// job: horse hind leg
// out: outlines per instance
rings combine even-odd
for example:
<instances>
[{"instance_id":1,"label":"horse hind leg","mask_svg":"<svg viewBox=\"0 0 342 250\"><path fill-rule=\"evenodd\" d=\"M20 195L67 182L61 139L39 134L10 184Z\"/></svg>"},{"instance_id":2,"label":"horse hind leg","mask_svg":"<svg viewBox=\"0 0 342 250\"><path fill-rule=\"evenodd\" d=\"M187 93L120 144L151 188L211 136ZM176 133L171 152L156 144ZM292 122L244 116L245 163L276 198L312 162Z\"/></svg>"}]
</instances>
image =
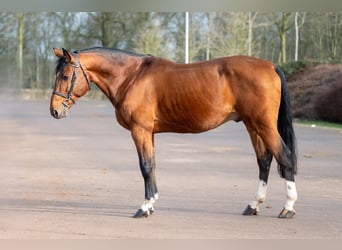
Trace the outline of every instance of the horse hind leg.
<instances>
[{"instance_id":1,"label":"horse hind leg","mask_svg":"<svg viewBox=\"0 0 342 250\"><path fill-rule=\"evenodd\" d=\"M248 129L253 146L257 157L257 161L259 169L259 181L257 191L254 200L251 201L243 212L242 215L257 215L259 211L259 205L265 201L266 197L267 185L270 168L273 156L266 148L264 143L260 136L249 126L247 124L247 129Z\"/></svg>"},{"instance_id":2,"label":"horse hind leg","mask_svg":"<svg viewBox=\"0 0 342 250\"><path fill-rule=\"evenodd\" d=\"M262 133L262 137L267 147L272 153L276 159L278 164L278 171L282 179L284 179L285 183L286 197L286 201L283 209L278 216L278 218L292 218L295 214L294 205L297 199L297 193L294 176L296 174L296 170L295 163L290 155L296 152L291 152L285 144L277 130L273 129Z\"/></svg>"},{"instance_id":3,"label":"horse hind leg","mask_svg":"<svg viewBox=\"0 0 342 250\"><path fill-rule=\"evenodd\" d=\"M290 156L291 152L287 149L286 145L282 142L281 150L278 157L278 171L281 177L284 178L286 195L286 200L284 206L284 207L278 216L278 218L290 218L294 217L295 213L294 205L297 199L297 192L294 177L295 173L293 164L291 161Z\"/></svg>"},{"instance_id":4,"label":"horse hind leg","mask_svg":"<svg viewBox=\"0 0 342 250\"><path fill-rule=\"evenodd\" d=\"M252 200L242 214L245 215L257 215L259 212L259 205L265 201L266 197L268 176L272 159L272 154L268 152L265 156L257 158L259 169L259 181L256 194L254 200Z\"/></svg>"}]
</instances>

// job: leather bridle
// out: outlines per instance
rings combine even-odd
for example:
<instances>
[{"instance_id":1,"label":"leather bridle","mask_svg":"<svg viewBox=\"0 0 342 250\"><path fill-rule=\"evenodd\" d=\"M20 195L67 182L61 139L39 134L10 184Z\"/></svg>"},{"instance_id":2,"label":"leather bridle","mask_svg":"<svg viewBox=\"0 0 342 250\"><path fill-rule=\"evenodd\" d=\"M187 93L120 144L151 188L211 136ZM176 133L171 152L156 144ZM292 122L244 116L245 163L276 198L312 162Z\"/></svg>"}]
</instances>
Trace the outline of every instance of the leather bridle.
<instances>
[{"instance_id":1,"label":"leather bridle","mask_svg":"<svg viewBox=\"0 0 342 250\"><path fill-rule=\"evenodd\" d=\"M73 74L72 78L71 83L70 89L67 94L62 93L54 90L52 94L57 95L66 98L63 102L62 104L66 107L70 106L67 104L71 101L72 101L74 105L76 103L74 99L72 97L73 91L77 77L78 72L78 68L81 68L82 71L84 76L85 77L88 84L88 88L90 91L90 81L87 73L82 65L79 61L78 55L77 53L73 53L74 56L76 61L75 60L75 64L67 63L66 62L65 66L70 66L75 68Z\"/></svg>"}]
</instances>

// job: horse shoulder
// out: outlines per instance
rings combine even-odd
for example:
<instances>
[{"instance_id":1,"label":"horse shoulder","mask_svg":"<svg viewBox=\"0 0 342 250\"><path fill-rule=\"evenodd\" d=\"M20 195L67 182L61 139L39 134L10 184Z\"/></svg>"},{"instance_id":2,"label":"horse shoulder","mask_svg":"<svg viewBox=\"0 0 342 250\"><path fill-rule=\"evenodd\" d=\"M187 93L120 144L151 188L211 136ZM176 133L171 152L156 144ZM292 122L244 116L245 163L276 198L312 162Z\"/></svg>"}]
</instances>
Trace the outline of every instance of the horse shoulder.
<instances>
[{"instance_id":1,"label":"horse shoulder","mask_svg":"<svg viewBox=\"0 0 342 250\"><path fill-rule=\"evenodd\" d=\"M145 77L137 79L135 83L129 88L121 102L116 108L116 113L117 119L120 124L126 128L131 128L133 124L141 126L147 129L153 129L153 122L155 118L155 106L156 102L154 96L155 96L153 87L151 87L151 80Z\"/></svg>"}]
</instances>

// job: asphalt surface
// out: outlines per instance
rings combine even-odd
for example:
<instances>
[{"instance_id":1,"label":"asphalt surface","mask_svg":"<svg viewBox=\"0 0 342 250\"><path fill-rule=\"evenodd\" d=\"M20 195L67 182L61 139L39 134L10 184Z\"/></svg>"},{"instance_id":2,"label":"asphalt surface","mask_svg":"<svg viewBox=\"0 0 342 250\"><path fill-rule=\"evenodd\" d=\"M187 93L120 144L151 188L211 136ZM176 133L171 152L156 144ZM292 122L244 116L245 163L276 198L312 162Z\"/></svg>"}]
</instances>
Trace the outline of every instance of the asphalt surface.
<instances>
[{"instance_id":1,"label":"asphalt surface","mask_svg":"<svg viewBox=\"0 0 342 250\"><path fill-rule=\"evenodd\" d=\"M125 238L192 239L207 238L244 239L288 239L305 238L342 239L342 233L342 130L295 125L299 150L299 172L296 180L298 195L295 218L287 220L276 218L285 201L285 189L283 180L279 178L274 161L270 175L267 197L258 216L247 217L240 215L248 203L254 196L258 182L258 171L256 161L248 135L242 123L231 122L209 132L195 135L189 134L158 134L155 138L159 199L155 205L155 213L147 218L133 220L132 216L142 203L144 195L143 182L138 165L137 155L129 132L118 125L115 119L113 107L106 101L80 101L69 113L69 117L57 121L49 115L49 101L16 101L10 100L0 101L0 239L43 239L50 238L64 239Z\"/></svg>"}]
</instances>

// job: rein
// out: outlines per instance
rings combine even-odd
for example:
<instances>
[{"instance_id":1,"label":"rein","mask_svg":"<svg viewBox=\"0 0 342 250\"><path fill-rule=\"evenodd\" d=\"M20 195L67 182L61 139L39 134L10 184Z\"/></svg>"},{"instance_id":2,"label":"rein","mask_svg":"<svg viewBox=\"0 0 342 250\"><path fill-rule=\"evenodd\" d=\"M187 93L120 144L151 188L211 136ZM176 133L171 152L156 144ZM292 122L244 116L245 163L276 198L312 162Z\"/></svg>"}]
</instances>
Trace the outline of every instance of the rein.
<instances>
[{"instance_id":1,"label":"rein","mask_svg":"<svg viewBox=\"0 0 342 250\"><path fill-rule=\"evenodd\" d=\"M64 65L66 66L70 66L75 68L72 78L71 85L70 89L67 94L62 93L54 90L52 94L57 95L66 98L66 99L62 104L67 107L69 106L66 102L72 101L74 105L76 103L74 99L72 97L73 91L77 77L78 72L78 68L81 68L82 72L85 77L88 84L88 88L90 91L90 83L89 78L84 68L80 62L79 61L78 55L77 53L73 53L73 56L74 54L76 60L75 64L68 63Z\"/></svg>"}]
</instances>

